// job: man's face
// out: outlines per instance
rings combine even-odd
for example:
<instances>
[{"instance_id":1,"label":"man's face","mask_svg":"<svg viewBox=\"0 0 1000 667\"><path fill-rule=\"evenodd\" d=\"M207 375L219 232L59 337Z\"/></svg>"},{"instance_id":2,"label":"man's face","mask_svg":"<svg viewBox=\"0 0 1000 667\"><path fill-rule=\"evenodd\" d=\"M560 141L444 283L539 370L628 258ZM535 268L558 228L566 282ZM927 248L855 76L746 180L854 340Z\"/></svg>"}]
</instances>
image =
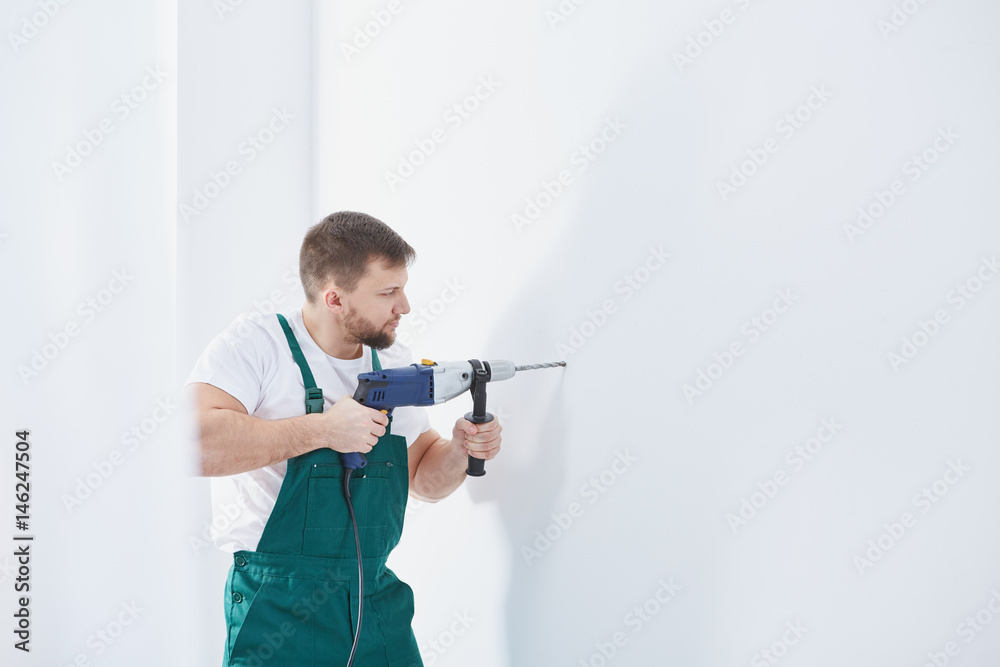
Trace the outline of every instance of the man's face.
<instances>
[{"instance_id":1,"label":"man's face","mask_svg":"<svg viewBox=\"0 0 1000 667\"><path fill-rule=\"evenodd\" d=\"M395 341L396 328L402 315L411 311L403 289L408 279L405 267L398 269L390 269L379 259L368 264L368 272L359 282L357 289L352 294L342 296L344 311L342 322L351 343L355 342L380 350L390 347Z\"/></svg>"}]
</instances>

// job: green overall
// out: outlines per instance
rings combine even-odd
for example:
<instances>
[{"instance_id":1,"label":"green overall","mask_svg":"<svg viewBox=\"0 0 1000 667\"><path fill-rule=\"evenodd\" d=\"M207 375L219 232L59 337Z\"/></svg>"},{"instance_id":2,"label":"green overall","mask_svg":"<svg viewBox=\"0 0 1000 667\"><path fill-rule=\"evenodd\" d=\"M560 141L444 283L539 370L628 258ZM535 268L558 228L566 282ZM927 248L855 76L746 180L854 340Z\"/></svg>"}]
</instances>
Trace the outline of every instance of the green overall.
<instances>
[{"instance_id":1,"label":"green overall","mask_svg":"<svg viewBox=\"0 0 1000 667\"><path fill-rule=\"evenodd\" d=\"M227 630L224 666L308 667L319 666L343 667L347 662L355 634L358 606L358 564L354 532L342 488L343 469L339 453L326 447L289 459L282 485L256 551L237 551L227 579L225 602ZM365 583L363 622L354 664L360 667L423 667L411 625L414 608L412 590L386 567L386 559L400 539L408 490L407 444L404 437L391 434L391 416L388 428L367 456L367 466L354 471L350 484L362 551ZM307 412L323 412L323 398L286 318L278 315L293 357L302 372ZM376 352L371 349L373 370L382 370Z\"/></svg>"}]
</instances>

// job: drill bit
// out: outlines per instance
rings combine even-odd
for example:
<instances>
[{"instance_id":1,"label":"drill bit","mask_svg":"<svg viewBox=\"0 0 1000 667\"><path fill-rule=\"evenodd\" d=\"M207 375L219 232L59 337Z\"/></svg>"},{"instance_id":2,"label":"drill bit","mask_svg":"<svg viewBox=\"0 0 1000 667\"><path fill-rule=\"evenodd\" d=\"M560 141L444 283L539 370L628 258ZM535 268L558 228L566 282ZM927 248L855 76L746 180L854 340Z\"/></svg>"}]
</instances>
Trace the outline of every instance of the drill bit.
<instances>
[{"instance_id":1,"label":"drill bit","mask_svg":"<svg viewBox=\"0 0 1000 667\"><path fill-rule=\"evenodd\" d=\"M519 371L536 369L540 368L566 366L566 361L561 361L559 362L554 362L537 364L527 365L515 366L515 371Z\"/></svg>"}]
</instances>

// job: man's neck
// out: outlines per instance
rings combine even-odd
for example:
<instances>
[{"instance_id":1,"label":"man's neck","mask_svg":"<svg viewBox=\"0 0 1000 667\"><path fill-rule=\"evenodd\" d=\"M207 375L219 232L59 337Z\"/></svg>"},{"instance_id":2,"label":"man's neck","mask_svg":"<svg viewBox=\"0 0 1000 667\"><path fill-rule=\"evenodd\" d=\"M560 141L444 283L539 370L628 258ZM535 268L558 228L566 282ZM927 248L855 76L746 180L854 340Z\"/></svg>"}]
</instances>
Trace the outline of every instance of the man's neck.
<instances>
[{"instance_id":1,"label":"man's neck","mask_svg":"<svg viewBox=\"0 0 1000 667\"><path fill-rule=\"evenodd\" d=\"M345 339L344 332L334 319L316 311L307 302L302 306L303 322L308 333L315 343L328 355L334 358L348 360L360 358L363 354L363 346L359 343L348 343Z\"/></svg>"}]
</instances>

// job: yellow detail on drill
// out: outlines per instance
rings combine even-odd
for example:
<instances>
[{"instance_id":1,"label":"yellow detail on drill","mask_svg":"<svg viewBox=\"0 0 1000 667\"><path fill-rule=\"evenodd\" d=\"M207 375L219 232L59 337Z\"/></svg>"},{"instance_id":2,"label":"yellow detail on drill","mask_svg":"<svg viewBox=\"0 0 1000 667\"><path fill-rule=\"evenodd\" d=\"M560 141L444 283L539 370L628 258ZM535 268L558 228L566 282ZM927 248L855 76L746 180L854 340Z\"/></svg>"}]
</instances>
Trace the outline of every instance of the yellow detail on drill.
<instances>
[{"instance_id":1,"label":"yellow detail on drill","mask_svg":"<svg viewBox=\"0 0 1000 667\"><path fill-rule=\"evenodd\" d=\"M422 359L421 364L431 366L436 365L436 363L431 360L427 359Z\"/></svg>"}]
</instances>

